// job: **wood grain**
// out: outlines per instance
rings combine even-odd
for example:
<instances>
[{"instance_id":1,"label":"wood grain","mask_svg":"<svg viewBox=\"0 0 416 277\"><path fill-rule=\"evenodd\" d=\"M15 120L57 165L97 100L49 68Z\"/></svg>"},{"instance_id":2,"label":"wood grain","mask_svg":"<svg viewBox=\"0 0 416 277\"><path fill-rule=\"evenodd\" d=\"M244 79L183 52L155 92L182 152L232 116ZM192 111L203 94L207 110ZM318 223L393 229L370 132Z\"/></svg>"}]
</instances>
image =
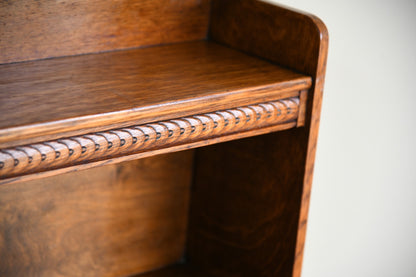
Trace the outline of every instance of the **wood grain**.
<instances>
[{"instance_id":1,"label":"wood grain","mask_svg":"<svg viewBox=\"0 0 416 277\"><path fill-rule=\"evenodd\" d=\"M8 277L47 276L125 276L156 269L182 259L185 245L192 158L192 152L186 151L178 153L154 157L50 178L0 187L0 276Z\"/></svg>"},{"instance_id":2,"label":"wood grain","mask_svg":"<svg viewBox=\"0 0 416 277\"><path fill-rule=\"evenodd\" d=\"M216 44L202 41L141 49L23 63L0 66L0 109L2 113L0 120L0 148L9 147L124 127L252 104L280 99L297 95L299 90L307 89L311 84L310 78Z\"/></svg>"},{"instance_id":3,"label":"wood grain","mask_svg":"<svg viewBox=\"0 0 416 277\"><path fill-rule=\"evenodd\" d=\"M110 1L91 0L87 1L71 0L65 1L37 0L15 0L11 1L0 1L0 63L5 63L72 55L144 46L202 39L206 37L209 17L210 0L183 0L179 1L163 0L148 0L132 1L128 0Z\"/></svg>"},{"instance_id":4,"label":"wood grain","mask_svg":"<svg viewBox=\"0 0 416 277\"><path fill-rule=\"evenodd\" d=\"M275 188L275 193L288 192L288 198L280 197L281 203L276 203L280 208L287 207L286 211L278 210L267 218L270 224L264 224L262 211L265 207L259 198L248 207L249 201L241 201L247 197L249 189L235 199L237 205L253 214L244 224L245 219L234 210L234 216L214 207L207 213L191 208L199 217L194 215L190 231L190 254L190 259L210 271L215 272L220 276L245 275L248 269L252 276L300 276L312 180L324 79L328 45L328 33L326 27L317 17L287 8L252 0L213 0L211 13L210 34L211 39L247 53L312 76L313 83L308 95L305 116L304 127L274 134L274 145L265 137L255 138L244 150L244 158L236 159L237 164L226 163L221 169L222 177L209 176L208 180L198 179L203 192L193 198L200 203L219 202L218 205L226 205L223 201L226 197L216 200L215 189L208 188L206 184L217 187L216 182L227 185L230 190L237 189L241 180L243 185L253 179L259 180L258 187L269 189L271 184L277 182L280 186ZM229 154L241 151L242 147L237 142L228 144L224 149L219 145L214 154L198 151L197 156L199 164L195 170L205 172L206 168L218 169L214 162L218 160L215 155L226 158L222 151ZM256 157L262 157L271 164L276 172L270 171L267 166L254 168L250 167ZM239 232L237 227L246 228L265 236L266 243L248 235L250 230ZM294 157L286 161L291 164L284 166L270 156L272 151L275 157ZM274 236L271 231L274 227L277 233L282 230L282 237ZM247 180L234 174L232 170L246 176ZM264 253L280 259L270 260ZM246 243L252 243L253 249L247 249ZM259 213L254 214L255 208L257 204ZM279 227L273 224L283 224L287 227ZM218 222L224 223L225 227L218 226ZM198 157L203 152L206 159ZM255 200L256 192L251 199ZM221 256L213 255L214 251ZM245 175L250 170L250 176ZM235 220L240 225L234 225ZM272 202L269 207L273 210ZM205 233L202 228L208 229Z\"/></svg>"},{"instance_id":5,"label":"wood grain","mask_svg":"<svg viewBox=\"0 0 416 277\"><path fill-rule=\"evenodd\" d=\"M198 266L203 270L216 276L271 276L288 277L292 276L301 197L303 182L303 168L292 166L302 162L305 152L304 145L299 145L287 139L287 136L296 138L299 128L263 136L244 139L197 149L195 157L195 173L191 199L191 209L188 240L188 260Z\"/></svg>"},{"instance_id":6,"label":"wood grain","mask_svg":"<svg viewBox=\"0 0 416 277\"><path fill-rule=\"evenodd\" d=\"M212 40L275 63L279 65L288 67L308 75L316 77L318 65L318 55L327 57L322 51L327 46L328 34L325 26L320 19L313 15L289 8L254 0L229 0L225 1L217 0L213 0L212 3L209 38ZM323 62L319 60L319 65Z\"/></svg>"},{"instance_id":7,"label":"wood grain","mask_svg":"<svg viewBox=\"0 0 416 277\"><path fill-rule=\"evenodd\" d=\"M328 33L323 23L315 16L255 0L211 0L197 0L85 1L0 1L0 63L9 62L0 66L0 157L7 172L0 188L0 276L123 276L142 273L146 277L173 276L259 276L300 277L319 121L328 44ZM296 114L272 123L263 117L269 110L276 116L278 109L263 108L271 103L293 98L297 104ZM25 62L20 61L146 46L169 43L168 45ZM251 124L239 129L235 112L241 111ZM103 166L138 158L142 160L117 165ZM199 147L198 150L159 155ZM222 128L220 133L214 130L215 121ZM257 115L260 110L260 122L251 122ZM204 122L209 127L210 134L204 133ZM141 145L135 149L134 137ZM209 114L206 122L200 117ZM204 40L209 28L208 41Z\"/></svg>"},{"instance_id":8,"label":"wood grain","mask_svg":"<svg viewBox=\"0 0 416 277\"><path fill-rule=\"evenodd\" d=\"M79 171L111 164L114 164L126 161L130 161L153 156L196 148L229 141L271 133L289 129L296 127L296 122L291 122L252 130L223 136L214 138L206 139L190 143L162 148L145 152L136 153L136 154L125 155L114 158L72 166L25 175L3 179L0 180L0 185L19 183L19 182L39 179L57 175L70 172L75 172Z\"/></svg>"},{"instance_id":9,"label":"wood grain","mask_svg":"<svg viewBox=\"0 0 416 277\"><path fill-rule=\"evenodd\" d=\"M297 120L299 108L299 98L289 98L276 101L242 107L205 114L136 126L97 133L85 134L83 136L66 138L55 141L50 141L0 150L0 179L84 163L140 152L149 151L211 138L282 124Z\"/></svg>"}]
</instances>

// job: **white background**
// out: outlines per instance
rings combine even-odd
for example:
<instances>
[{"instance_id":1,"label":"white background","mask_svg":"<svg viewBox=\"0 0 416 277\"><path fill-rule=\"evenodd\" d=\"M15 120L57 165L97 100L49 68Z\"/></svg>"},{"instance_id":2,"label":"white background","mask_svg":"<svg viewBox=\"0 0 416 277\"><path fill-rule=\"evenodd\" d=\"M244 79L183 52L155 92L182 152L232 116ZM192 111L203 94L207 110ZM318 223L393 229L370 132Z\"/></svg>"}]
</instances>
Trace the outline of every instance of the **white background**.
<instances>
[{"instance_id":1,"label":"white background","mask_svg":"<svg viewBox=\"0 0 416 277\"><path fill-rule=\"evenodd\" d=\"M416 67L416 0L377 1L359 0L268 0L315 14L323 20L329 29L329 54L321 122L310 211L302 277L416 277Z\"/></svg>"}]
</instances>

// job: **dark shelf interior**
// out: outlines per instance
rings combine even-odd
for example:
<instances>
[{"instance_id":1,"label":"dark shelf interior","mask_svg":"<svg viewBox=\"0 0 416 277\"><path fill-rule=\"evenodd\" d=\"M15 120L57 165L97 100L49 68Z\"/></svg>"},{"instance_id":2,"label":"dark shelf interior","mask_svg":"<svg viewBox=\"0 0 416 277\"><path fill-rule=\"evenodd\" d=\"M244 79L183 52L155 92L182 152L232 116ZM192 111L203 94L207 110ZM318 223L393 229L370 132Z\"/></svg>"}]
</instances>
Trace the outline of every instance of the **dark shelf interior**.
<instances>
[{"instance_id":1,"label":"dark shelf interior","mask_svg":"<svg viewBox=\"0 0 416 277\"><path fill-rule=\"evenodd\" d=\"M189 264L176 264L171 266L170 266L154 271L142 274L140 274L132 276L133 277L188 277L192 277L190 276L197 277L213 277L213 275L207 273L202 270L195 267Z\"/></svg>"}]
</instances>

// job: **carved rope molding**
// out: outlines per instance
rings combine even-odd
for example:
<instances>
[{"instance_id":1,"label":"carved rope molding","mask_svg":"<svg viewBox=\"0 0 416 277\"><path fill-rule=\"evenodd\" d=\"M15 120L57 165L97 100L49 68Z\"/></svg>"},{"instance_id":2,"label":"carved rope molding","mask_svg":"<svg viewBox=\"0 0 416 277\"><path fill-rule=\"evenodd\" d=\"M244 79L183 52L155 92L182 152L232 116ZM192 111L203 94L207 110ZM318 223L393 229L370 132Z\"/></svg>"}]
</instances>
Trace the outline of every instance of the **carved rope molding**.
<instances>
[{"instance_id":1,"label":"carved rope molding","mask_svg":"<svg viewBox=\"0 0 416 277\"><path fill-rule=\"evenodd\" d=\"M240 132L247 131L261 127L272 126L296 120L298 115L299 105L299 98L288 98L282 100L247 106L159 122L119 129L50 141L0 150L0 178L4 178L53 169L130 154L163 148L175 145L183 144Z\"/></svg>"}]
</instances>

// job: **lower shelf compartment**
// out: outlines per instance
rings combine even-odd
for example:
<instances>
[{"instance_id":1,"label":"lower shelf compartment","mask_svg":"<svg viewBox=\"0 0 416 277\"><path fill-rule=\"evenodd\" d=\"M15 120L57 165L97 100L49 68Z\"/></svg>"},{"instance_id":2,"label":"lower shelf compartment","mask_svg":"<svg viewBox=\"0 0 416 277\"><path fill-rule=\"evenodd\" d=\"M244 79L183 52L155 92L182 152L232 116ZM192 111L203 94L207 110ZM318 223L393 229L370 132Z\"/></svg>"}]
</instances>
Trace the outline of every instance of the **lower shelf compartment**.
<instances>
[{"instance_id":1,"label":"lower shelf compartment","mask_svg":"<svg viewBox=\"0 0 416 277\"><path fill-rule=\"evenodd\" d=\"M163 277L194 276L198 277L259 276L292 277L295 256L302 180L300 161L291 154L299 152L300 145L292 139L301 132L301 127L290 130L156 156L33 180L0 186L0 276L8 277L23 276L51 276ZM185 264L177 264L184 260L189 262Z\"/></svg>"},{"instance_id":2,"label":"lower shelf compartment","mask_svg":"<svg viewBox=\"0 0 416 277\"><path fill-rule=\"evenodd\" d=\"M211 277L214 275L210 275L202 270L195 267L189 264L176 264L162 269L146 273L132 276L135 277L186 277L190 276L197 277Z\"/></svg>"}]
</instances>

